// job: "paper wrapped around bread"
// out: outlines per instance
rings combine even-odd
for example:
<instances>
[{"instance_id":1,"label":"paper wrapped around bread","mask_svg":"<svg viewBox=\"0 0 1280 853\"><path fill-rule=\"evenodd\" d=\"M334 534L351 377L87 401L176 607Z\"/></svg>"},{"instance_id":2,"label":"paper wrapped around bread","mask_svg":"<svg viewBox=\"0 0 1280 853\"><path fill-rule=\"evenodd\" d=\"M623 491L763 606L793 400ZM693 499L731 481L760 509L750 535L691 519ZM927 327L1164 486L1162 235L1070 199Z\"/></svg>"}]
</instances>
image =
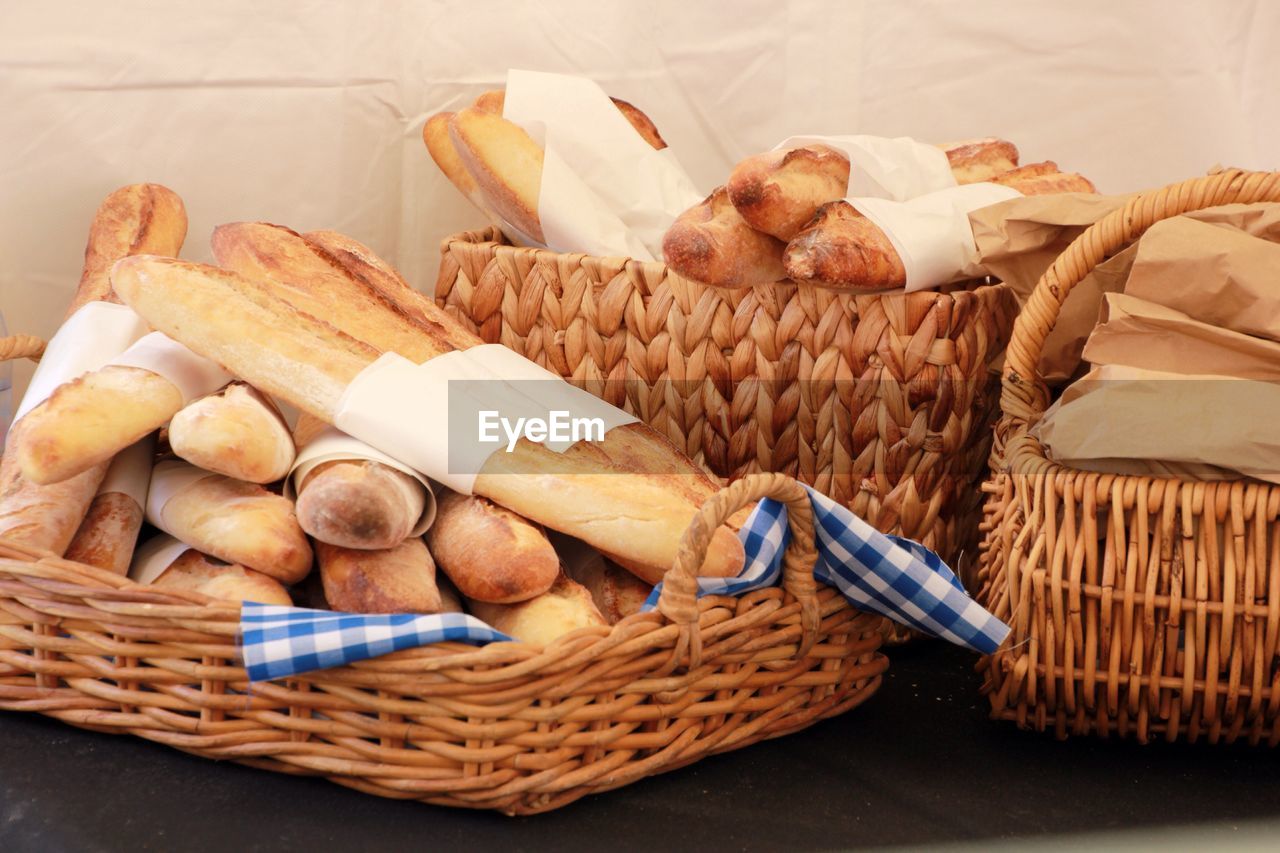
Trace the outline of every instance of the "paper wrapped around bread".
<instances>
[{"instance_id":1,"label":"paper wrapped around bread","mask_svg":"<svg viewBox=\"0 0 1280 853\"><path fill-rule=\"evenodd\" d=\"M680 215L668 229L663 238L663 256L668 267L683 276L708 285L729 289L738 289L776 282L787 278L783 262L784 243L767 234L752 228L733 205L726 189L721 186L699 204Z\"/></svg>"},{"instance_id":2,"label":"paper wrapped around bread","mask_svg":"<svg viewBox=\"0 0 1280 853\"><path fill-rule=\"evenodd\" d=\"M66 314L67 318L92 301L119 302L108 279L111 266L117 259L132 254L178 255L186 235L187 219L182 200L170 190L157 184L135 184L111 192L96 212L89 235L81 281ZM27 423L34 410L15 423L8 433L6 451L0 464L0 538L62 555L80 526L110 463L108 458L83 469L74 476L54 484L40 485L22 476L17 449L26 443ZM94 425L73 417L60 427L65 430L92 429Z\"/></svg>"},{"instance_id":3,"label":"paper wrapped around bread","mask_svg":"<svg viewBox=\"0 0 1280 853\"><path fill-rule=\"evenodd\" d=\"M560 573L560 560L546 535L535 525L520 516L481 497L445 491L438 496L437 516L427 534L427 542L439 566L466 598L495 603L509 603L528 599L547 591Z\"/></svg>"},{"instance_id":4,"label":"paper wrapped around bread","mask_svg":"<svg viewBox=\"0 0 1280 853\"><path fill-rule=\"evenodd\" d=\"M609 624L596 607L587 589L561 573L548 591L529 600L512 604L497 604L470 600L466 600L467 610L478 618L517 641L539 646L547 645L570 631L592 626L605 627Z\"/></svg>"},{"instance_id":5,"label":"paper wrapped around bread","mask_svg":"<svg viewBox=\"0 0 1280 853\"><path fill-rule=\"evenodd\" d=\"M192 548L170 536L159 534L138 550L137 558L129 573L130 577L140 583L164 589L173 589L197 592L212 598L231 601L251 601L260 603L287 606L293 604L288 591L275 579L240 565L225 562Z\"/></svg>"},{"instance_id":6,"label":"paper wrapped around bread","mask_svg":"<svg viewBox=\"0 0 1280 853\"><path fill-rule=\"evenodd\" d=\"M444 604L436 579L436 564L421 538L412 537L389 549L379 550L357 550L338 547L321 542L314 543L322 580L325 598L332 610L356 613L442 613Z\"/></svg>"},{"instance_id":7,"label":"paper wrapped around bread","mask_svg":"<svg viewBox=\"0 0 1280 853\"><path fill-rule=\"evenodd\" d=\"M546 243L538 213L538 200L541 186L544 151L522 127L498 115L472 106L455 113L449 120L450 139L462 163L482 194L488 207L521 232L539 243Z\"/></svg>"},{"instance_id":8,"label":"paper wrapped around bread","mask_svg":"<svg viewBox=\"0 0 1280 853\"><path fill-rule=\"evenodd\" d=\"M235 382L220 391L189 404L172 417L168 431L169 443L174 454L198 467L251 483L265 484L280 480L287 474L295 456L293 438L281 413L261 392L243 383Z\"/></svg>"},{"instance_id":9,"label":"paper wrapped around bread","mask_svg":"<svg viewBox=\"0 0 1280 853\"><path fill-rule=\"evenodd\" d=\"M390 309L374 290L350 278L336 291L320 280L291 281L288 287L259 274L253 281L226 270L167 259L153 258L119 263L114 272L115 285L129 304L152 324L260 388L325 421L332 422L346 387L386 350L420 363L454 348L436 329L456 324L437 308L433 327L415 325L405 314ZM580 444L561 454L522 439L511 452L491 455L475 480L474 492L535 521L581 538L605 551L663 571L673 563L678 541L698 508L674 482L682 465L659 439L646 447L655 467L666 464L670 473L651 475L611 462L612 434L630 429L649 442L655 435L646 427L637 424L609 432L602 443ZM716 533L700 573L715 576L736 575L744 561L742 545L730 531L723 529Z\"/></svg>"},{"instance_id":10,"label":"paper wrapped around bread","mask_svg":"<svg viewBox=\"0 0 1280 853\"><path fill-rule=\"evenodd\" d=\"M223 560L257 570L288 585L301 580L312 568L312 553L304 533L298 524L292 502L257 485L200 470L186 463L171 460L159 463L153 476L147 509L147 519L158 528L199 550Z\"/></svg>"},{"instance_id":11,"label":"paper wrapped around bread","mask_svg":"<svg viewBox=\"0 0 1280 853\"><path fill-rule=\"evenodd\" d=\"M667 147L656 126L647 114L629 102L610 96L610 100L643 139L655 150L661 150ZM505 89L488 90L476 98L472 106L478 109L501 116L503 112L505 101Z\"/></svg>"}]
</instances>

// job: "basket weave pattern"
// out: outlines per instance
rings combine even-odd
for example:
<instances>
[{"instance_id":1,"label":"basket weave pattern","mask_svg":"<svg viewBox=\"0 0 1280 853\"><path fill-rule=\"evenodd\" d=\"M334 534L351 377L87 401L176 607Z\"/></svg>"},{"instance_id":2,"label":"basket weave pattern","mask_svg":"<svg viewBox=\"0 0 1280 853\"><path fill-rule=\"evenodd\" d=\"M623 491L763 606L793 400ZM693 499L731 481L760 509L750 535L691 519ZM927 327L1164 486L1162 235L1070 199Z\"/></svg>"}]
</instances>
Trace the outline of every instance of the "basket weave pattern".
<instances>
[{"instance_id":1,"label":"basket weave pattern","mask_svg":"<svg viewBox=\"0 0 1280 853\"><path fill-rule=\"evenodd\" d=\"M1135 239L1158 220L1221 204L1280 200L1280 174L1230 170L1140 195L1084 232L1047 271L1015 325L1007 360L986 505L979 574L981 602L1014 628L1006 645L982 664L993 716L1064 737L1069 733L1194 740L1280 743L1280 487L1252 480L1204 482L1083 472L1051 462L1028 431L1043 413L1050 395L1035 371L1042 346L1070 289L1098 263Z\"/></svg>"},{"instance_id":2,"label":"basket weave pattern","mask_svg":"<svg viewBox=\"0 0 1280 853\"><path fill-rule=\"evenodd\" d=\"M741 479L708 502L686 533L657 611L629 617L611 628L582 628L543 648L509 642L480 647L445 642L288 680L249 685L235 649L240 606L185 592L155 590L94 568L0 543L0 709L40 712L86 729L141 736L196 754L286 773L316 775L376 795L523 814L539 812L722 752L791 732L858 705L876 691L887 662L879 652L879 617L856 612L832 588L817 588L812 576L814 531L807 494L795 481L776 474ZM765 495L787 502L793 541L784 559L783 585L740 596L696 599L693 575L714 529L734 511Z\"/></svg>"},{"instance_id":3,"label":"basket weave pattern","mask_svg":"<svg viewBox=\"0 0 1280 853\"><path fill-rule=\"evenodd\" d=\"M883 531L916 539L955 565L962 550L973 548L981 501L975 485L986 464L998 385L988 368L1004 347L1016 307L1011 291L1002 285L934 292L852 295L806 286L776 285L738 291L718 290L687 280L658 263L511 247L494 231L463 233L445 240L435 294L439 304L490 343L502 344L644 420L719 476L731 479L762 470L785 473L830 495Z\"/></svg>"}]
</instances>

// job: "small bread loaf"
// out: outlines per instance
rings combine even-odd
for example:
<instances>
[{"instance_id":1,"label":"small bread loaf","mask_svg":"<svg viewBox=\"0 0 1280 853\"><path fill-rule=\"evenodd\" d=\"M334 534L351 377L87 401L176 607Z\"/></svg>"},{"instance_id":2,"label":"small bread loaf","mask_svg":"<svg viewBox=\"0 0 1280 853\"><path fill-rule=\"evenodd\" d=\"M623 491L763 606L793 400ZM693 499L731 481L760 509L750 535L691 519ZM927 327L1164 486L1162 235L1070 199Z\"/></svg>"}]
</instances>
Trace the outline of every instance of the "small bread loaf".
<instances>
[{"instance_id":1,"label":"small bread loaf","mask_svg":"<svg viewBox=\"0 0 1280 853\"><path fill-rule=\"evenodd\" d=\"M585 627L598 626L607 627L607 622L596 607L587 588L560 574L548 591L529 600L513 604L497 604L467 599L467 609L478 618L517 641L539 646L547 645L568 632Z\"/></svg>"},{"instance_id":2,"label":"small bread loaf","mask_svg":"<svg viewBox=\"0 0 1280 853\"><path fill-rule=\"evenodd\" d=\"M826 145L815 144L786 150L772 151L746 158L735 167L726 184L728 195L735 209L750 227L788 242L810 220L822 204L842 198L847 194L850 172L850 161L844 153Z\"/></svg>"},{"instance_id":3,"label":"small bread loaf","mask_svg":"<svg viewBox=\"0 0 1280 853\"><path fill-rule=\"evenodd\" d=\"M1045 195L1073 192L1096 193L1096 188L1087 178L1075 173L1062 173L1051 160L1040 163L1032 164L1005 172L992 178L991 182L1011 187L1028 196Z\"/></svg>"},{"instance_id":4,"label":"small bread loaf","mask_svg":"<svg viewBox=\"0 0 1280 853\"><path fill-rule=\"evenodd\" d=\"M624 618L640 611L651 593L654 585L645 581L613 562L583 543L561 536L556 536L556 547L563 560L563 570L568 577L588 590L598 610L611 625Z\"/></svg>"},{"instance_id":5,"label":"small bread loaf","mask_svg":"<svg viewBox=\"0 0 1280 853\"><path fill-rule=\"evenodd\" d=\"M348 549L317 542L315 548L323 583L325 598L332 610L356 613L434 613L442 611L442 597L436 582L436 566L422 538L412 537L389 549L373 551Z\"/></svg>"},{"instance_id":6,"label":"small bread loaf","mask_svg":"<svg viewBox=\"0 0 1280 853\"><path fill-rule=\"evenodd\" d=\"M173 453L198 467L244 481L261 484L278 481L288 473L295 456L294 442L281 413L265 395L244 383L234 382L219 392L194 401L173 416L168 433L170 445Z\"/></svg>"},{"instance_id":7,"label":"small bread loaf","mask_svg":"<svg viewBox=\"0 0 1280 853\"><path fill-rule=\"evenodd\" d=\"M192 548L183 552L151 585L160 588L194 591L215 599L287 606L293 604L288 591L274 578L240 565L225 563Z\"/></svg>"},{"instance_id":8,"label":"small bread loaf","mask_svg":"<svg viewBox=\"0 0 1280 853\"><path fill-rule=\"evenodd\" d=\"M737 211L724 187L720 187L700 203L681 214L664 234L663 251L667 265L681 275L711 286L734 289L774 283L787 277L782 260L785 244L773 237L752 228Z\"/></svg>"},{"instance_id":9,"label":"small bread loaf","mask_svg":"<svg viewBox=\"0 0 1280 853\"><path fill-rule=\"evenodd\" d=\"M813 283L827 288L841 290L870 290L903 287L906 282L906 272L900 256L885 233L844 200L824 204L809 224L785 248L785 265L787 274L795 281Z\"/></svg>"},{"instance_id":10,"label":"small bread loaf","mask_svg":"<svg viewBox=\"0 0 1280 853\"><path fill-rule=\"evenodd\" d=\"M297 485L296 512L302 529L319 541L340 547L363 550L391 549L407 539L421 517L426 504L426 489L420 481L399 470L372 460L336 460L318 465Z\"/></svg>"},{"instance_id":11,"label":"small bread loaf","mask_svg":"<svg viewBox=\"0 0 1280 853\"><path fill-rule=\"evenodd\" d=\"M559 558L542 530L522 517L481 497L467 496L445 491L437 499L437 515L427 534L428 545L440 566L465 598L494 603L508 603L530 599L549 590L560 572Z\"/></svg>"},{"instance_id":12,"label":"small bread loaf","mask_svg":"<svg viewBox=\"0 0 1280 853\"><path fill-rule=\"evenodd\" d=\"M482 192L489 207L507 222L539 242L544 242L542 227L537 214L543 164L543 150L520 126L490 112L472 107L457 112L449 122L450 137L462 162Z\"/></svg>"},{"instance_id":13,"label":"small bread loaf","mask_svg":"<svg viewBox=\"0 0 1280 853\"><path fill-rule=\"evenodd\" d=\"M296 518L292 502L257 485L214 474L197 478L198 470L184 463L162 462L156 466L146 518L158 528L204 552L223 560L257 570L289 585L300 580L311 570L312 552ZM161 484L172 478L181 484L166 497L167 488Z\"/></svg>"},{"instance_id":14,"label":"small bread loaf","mask_svg":"<svg viewBox=\"0 0 1280 853\"><path fill-rule=\"evenodd\" d=\"M610 97L611 102L628 121L640 136L655 150L661 150L667 147L656 126L647 114L629 102L616 98ZM505 90L498 89L486 91L476 98L472 106L480 110L501 116L505 106Z\"/></svg>"},{"instance_id":15,"label":"small bread loaf","mask_svg":"<svg viewBox=\"0 0 1280 853\"><path fill-rule=\"evenodd\" d=\"M959 185L988 181L1002 172L1015 168L1018 164L1019 152L1014 144L1008 141L992 137L946 143L937 146L946 154L952 173Z\"/></svg>"},{"instance_id":16,"label":"small bread loaf","mask_svg":"<svg viewBox=\"0 0 1280 853\"><path fill-rule=\"evenodd\" d=\"M93 500L85 517L64 556L69 560L90 565L121 575L127 574L144 517L143 508L129 495L118 492L100 492Z\"/></svg>"}]
</instances>

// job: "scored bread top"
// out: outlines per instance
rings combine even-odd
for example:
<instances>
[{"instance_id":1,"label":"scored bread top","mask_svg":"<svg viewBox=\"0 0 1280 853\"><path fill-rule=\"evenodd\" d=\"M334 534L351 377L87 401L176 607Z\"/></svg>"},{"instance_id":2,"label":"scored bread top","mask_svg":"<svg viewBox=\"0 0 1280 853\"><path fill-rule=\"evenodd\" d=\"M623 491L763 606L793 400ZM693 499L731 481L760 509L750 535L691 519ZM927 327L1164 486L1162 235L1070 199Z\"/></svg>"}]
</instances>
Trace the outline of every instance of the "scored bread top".
<instances>
[{"instance_id":1,"label":"scored bread top","mask_svg":"<svg viewBox=\"0 0 1280 853\"><path fill-rule=\"evenodd\" d=\"M732 204L725 188L720 187L704 200L680 215L665 233L663 241L663 255L668 267L686 277L712 286L736 289L776 282L787 277L782 263L783 243L769 235L751 228Z\"/></svg>"},{"instance_id":2,"label":"scored bread top","mask_svg":"<svg viewBox=\"0 0 1280 853\"><path fill-rule=\"evenodd\" d=\"M785 256L787 274L796 281L814 282L828 288L845 289L884 289L904 286L906 282L905 266L885 233L843 199L823 205L809 224L787 245Z\"/></svg>"},{"instance_id":3,"label":"scored bread top","mask_svg":"<svg viewBox=\"0 0 1280 853\"><path fill-rule=\"evenodd\" d=\"M826 145L815 144L791 149L767 152L746 158L735 167L726 185L731 201L746 222L754 228L785 241L791 239L813 216L821 205L844 197L847 193L850 173L850 161L844 153Z\"/></svg>"}]
</instances>

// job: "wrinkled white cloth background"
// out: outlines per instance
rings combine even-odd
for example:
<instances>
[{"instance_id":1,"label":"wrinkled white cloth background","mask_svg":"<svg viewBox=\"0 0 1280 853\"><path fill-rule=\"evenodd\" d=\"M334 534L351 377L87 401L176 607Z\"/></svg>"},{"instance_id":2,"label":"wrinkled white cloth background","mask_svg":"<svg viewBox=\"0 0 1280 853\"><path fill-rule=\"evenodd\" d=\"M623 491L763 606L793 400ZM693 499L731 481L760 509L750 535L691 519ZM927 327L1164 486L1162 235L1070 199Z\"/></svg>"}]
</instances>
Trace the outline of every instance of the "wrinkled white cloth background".
<instances>
[{"instance_id":1,"label":"wrinkled white cloth background","mask_svg":"<svg viewBox=\"0 0 1280 853\"><path fill-rule=\"evenodd\" d=\"M866 133L937 141L996 134L1016 141L1026 162L1051 158L1094 179L1103 191L1124 192L1201 174L1214 163L1280 169L1280 5L1266 0L1177 0L1050 2L839 0L622 0L305 2L46 0L0 6L0 299L10 330L51 335L77 282L88 224L101 197L125 182L158 181L178 191L187 203L191 226L184 256L207 261L209 233L216 223L261 218L301 229L332 228L354 235L396 263L415 286L432 289L441 237L484 222L437 172L420 141L420 127L432 111L460 108L515 67L584 74L647 111L701 188L721 183L734 161L794 134ZM14 380L19 394L31 370L23 365Z\"/></svg>"}]
</instances>

